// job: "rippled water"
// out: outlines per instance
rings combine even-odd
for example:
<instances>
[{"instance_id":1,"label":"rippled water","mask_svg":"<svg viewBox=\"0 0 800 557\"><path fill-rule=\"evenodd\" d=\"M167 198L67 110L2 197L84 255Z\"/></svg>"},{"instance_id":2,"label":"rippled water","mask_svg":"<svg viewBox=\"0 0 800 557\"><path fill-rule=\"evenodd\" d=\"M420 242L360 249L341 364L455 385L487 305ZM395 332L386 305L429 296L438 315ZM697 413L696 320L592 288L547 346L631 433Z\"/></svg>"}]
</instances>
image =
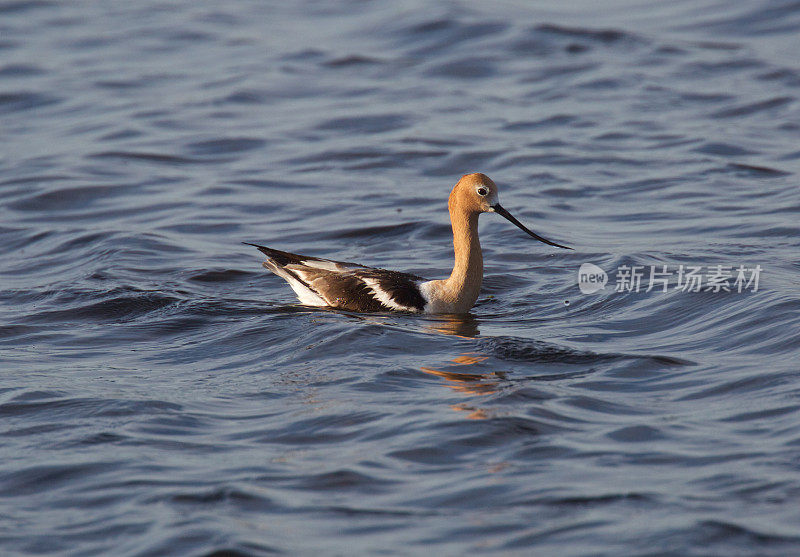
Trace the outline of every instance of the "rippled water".
<instances>
[{"instance_id":1,"label":"rippled water","mask_svg":"<svg viewBox=\"0 0 800 557\"><path fill-rule=\"evenodd\" d=\"M251 2L59 2L0 1L0 417L0 545L3 555L241 555L292 554L787 555L800 553L800 466L799 289L800 68L797 59L800 7L796 2L643 1L505 3ZM283 281L261 268L261 255L242 241L442 278L453 257L445 198L461 173L488 173L500 186L503 205L542 235L576 247L571 253L538 244L493 214L481 218L486 271L483 294L470 316L357 315L301 307ZM675 288L679 266L762 268L758 290L689 292ZM667 288L617 292L621 269L637 266L675 271ZM583 295L576 280L582 263L594 263L610 275L605 290Z\"/></svg>"}]
</instances>

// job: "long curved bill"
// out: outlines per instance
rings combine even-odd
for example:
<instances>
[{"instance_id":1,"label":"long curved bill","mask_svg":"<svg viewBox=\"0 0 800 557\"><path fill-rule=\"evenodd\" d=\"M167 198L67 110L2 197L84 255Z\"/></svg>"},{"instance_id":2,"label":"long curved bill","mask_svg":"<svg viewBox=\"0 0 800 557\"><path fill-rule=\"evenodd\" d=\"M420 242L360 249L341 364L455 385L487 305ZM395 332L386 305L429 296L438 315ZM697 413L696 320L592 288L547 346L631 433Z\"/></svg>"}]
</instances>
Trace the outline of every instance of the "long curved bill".
<instances>
[{"instance_id":1,"label":"long curved bill","mask_svg":"<svg viewBox=\"0 0 800 557\"><path fill-rule=\"evenodd\" d=\"M572 248L553 242L542 237L531 231L521 223L499 204L492 205L492 207L496 213L502 216L525 232L532 237L546 244L560 248L572 250Z\"/></svg>"}]
</instances>

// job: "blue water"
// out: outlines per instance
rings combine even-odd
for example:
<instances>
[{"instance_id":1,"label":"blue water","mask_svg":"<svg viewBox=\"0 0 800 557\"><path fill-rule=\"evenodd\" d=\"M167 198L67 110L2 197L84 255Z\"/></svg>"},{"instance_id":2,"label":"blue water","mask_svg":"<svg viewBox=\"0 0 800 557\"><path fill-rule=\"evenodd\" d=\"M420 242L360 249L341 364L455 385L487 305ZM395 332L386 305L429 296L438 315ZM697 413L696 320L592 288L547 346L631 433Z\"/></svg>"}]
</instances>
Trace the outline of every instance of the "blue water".
<instances>
[{"instance_id":1,"label":"blue water","mask_svg":"<svg viewBox=\"0 0 800 557\"><path fill-rule=\"evenodd\" d=\"M5 555L560 555L800 555L800 257L800 64L800 4L786 1L568 2L193 2L60 2L0 1L0 554ZM240 241L441 278L450 272L452 249L445 199L460 174L483 171L499 183L502 204L534 231L575 248L572 253L536 243L495 214L480 218L486 271L483 293L469 316L362 315L304 308L284 282L261 267L262 255ZM758 288L688 291L677 289L678 268L761 268ZM586 295L578 288L578 267L593 262L610 277L605 289ZM645 273L640 291L617 291L621 269L636 265ZM651 267L671 273L667 292L645 288Z\"/></svg>"}]
</instances>

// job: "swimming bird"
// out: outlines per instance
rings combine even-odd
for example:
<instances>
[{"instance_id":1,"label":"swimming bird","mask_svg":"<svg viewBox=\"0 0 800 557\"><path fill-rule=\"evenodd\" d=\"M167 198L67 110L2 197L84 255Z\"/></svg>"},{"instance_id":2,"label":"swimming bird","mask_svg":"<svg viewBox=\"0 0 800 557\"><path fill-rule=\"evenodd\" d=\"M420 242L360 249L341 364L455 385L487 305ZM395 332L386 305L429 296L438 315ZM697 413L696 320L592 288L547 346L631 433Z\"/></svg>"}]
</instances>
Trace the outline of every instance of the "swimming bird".
<instances>
[{"instance_id":1,"label":"swimming bird","mask_svg":"<svg viewBox=\"0 0 800 557\"><path fill-rule=\"evenodd\" d=\"M482 172L463 175L450 192L448 204L453 234L455 262L450 278L439 280L428 280L412 274L368 267L363 265L294 254L246 242L260 250L268 258L262 265L287 281L302 304L311 306L328 307L352 311L375 312L395 311L452 314L467 313L478 298L483 276L483 259L478 234L478 216L485 212L493 212L502 216L534 238L546 244L565 249L573 249L546 239L529 230L499 204L497 185Z\"/></svg>"}]
</instances>

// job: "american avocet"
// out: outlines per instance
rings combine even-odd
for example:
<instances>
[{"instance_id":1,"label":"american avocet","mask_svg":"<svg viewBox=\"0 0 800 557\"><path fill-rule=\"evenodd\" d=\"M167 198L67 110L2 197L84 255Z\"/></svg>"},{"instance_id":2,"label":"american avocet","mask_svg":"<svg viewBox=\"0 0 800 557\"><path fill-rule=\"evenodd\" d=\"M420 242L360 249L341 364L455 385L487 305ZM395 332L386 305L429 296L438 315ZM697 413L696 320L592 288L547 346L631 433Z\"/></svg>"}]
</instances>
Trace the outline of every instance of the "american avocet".
<instances>
[{"instance_id":1,"label":"american avocet","mask_svg":"<svg viewBox=\"0 0 800 557\"><path fill-rule=\"evenodd\" d=\"M483 261L478 235L478 216L484 212L496 212L537 240L559 248L572 249L541 237L524 226L499 204L497 185L487 176L480 173L463 175L450 194L448 204L453 234L455 264L450 277L443 280L428 280L412 274L373 268L357 264L310 257L281 251L250 243L268 257L263 266L287 281L302 303L307 305L370 312L394 311L440 313L467 313L475 303L482 283Z\"/></svg>"}]
</instances>

